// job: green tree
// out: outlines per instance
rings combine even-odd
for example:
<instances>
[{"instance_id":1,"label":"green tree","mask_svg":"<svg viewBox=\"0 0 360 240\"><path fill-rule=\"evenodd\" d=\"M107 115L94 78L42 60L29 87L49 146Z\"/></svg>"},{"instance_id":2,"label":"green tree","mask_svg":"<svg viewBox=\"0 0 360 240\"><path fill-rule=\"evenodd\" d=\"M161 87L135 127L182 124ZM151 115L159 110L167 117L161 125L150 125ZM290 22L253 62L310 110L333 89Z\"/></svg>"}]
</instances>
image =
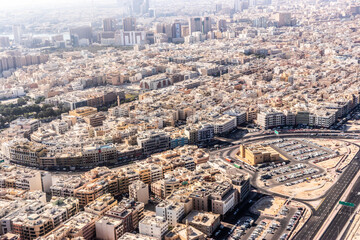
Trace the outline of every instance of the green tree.
<instances>
[{"instance_id":1,"label":"green tree","mask_svg":"<svg viewBox=\"0 0 360 240\"><path fill-rule=\"evenodd\" d=\"M37 104L39 104L45 101L45 97L43 96L39 97L35 100L36 105Z\"/></svg>"},{"instance_id":2,"label":"green tree","mask_svg":"<svg viewBox=\"0 0 360 240\"><path fill-rule=\"evenodd\" d=\"M27 104L27 100L24 98L18 98L17 100L17 104L20 106L22 106L26 104Z\"/></svg>"}]
</instances>

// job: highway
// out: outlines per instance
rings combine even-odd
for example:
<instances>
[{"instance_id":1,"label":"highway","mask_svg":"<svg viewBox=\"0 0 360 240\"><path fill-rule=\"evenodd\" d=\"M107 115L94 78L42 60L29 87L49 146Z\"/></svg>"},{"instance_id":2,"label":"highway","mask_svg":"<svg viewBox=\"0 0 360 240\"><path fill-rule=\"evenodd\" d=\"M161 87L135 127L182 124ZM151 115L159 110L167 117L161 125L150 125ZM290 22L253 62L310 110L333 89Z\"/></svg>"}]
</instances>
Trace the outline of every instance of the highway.
<instances>
[{"instance_id":1,"label":"highway","mask_svg":"<svg viewBox=\"0 0 360 240\"><path fill-rule=\"evenodd\" d=\"M330 213L336 206L340 198L343 194L347 187L360 169L359 160L358 162L359 153L355 156L355 160L352 161L340 177L336 183L326 194L326 196L319 208L313 212L313 214L310 219L307 223L295 237L294 239L304 240L307 239L312 240L320 229L322 225ZM321 238L324 239L335 239L333 234L331 238ZM330 230L328 228L326 231ZM337 226L335 229L337 230Z\"/></svg>"},{"instance_id":2,"label":"highway","mask_svg":"<svg viewBox=\"0 0 360 240\"><path fill-rule=\"evenodd\" d=\"M320 239L323 240L332 239L336 239L341 232L342 230L350 219L353 213L353 212L360 202L360 197L358 196L358 192L360 192L360 177L355 184L349 196L347 197L346 202L350 202L355 204L356 206L352 208L353 207L343 206L341 207L338 213L332 221Z\"/></svg>"}]
</instances>

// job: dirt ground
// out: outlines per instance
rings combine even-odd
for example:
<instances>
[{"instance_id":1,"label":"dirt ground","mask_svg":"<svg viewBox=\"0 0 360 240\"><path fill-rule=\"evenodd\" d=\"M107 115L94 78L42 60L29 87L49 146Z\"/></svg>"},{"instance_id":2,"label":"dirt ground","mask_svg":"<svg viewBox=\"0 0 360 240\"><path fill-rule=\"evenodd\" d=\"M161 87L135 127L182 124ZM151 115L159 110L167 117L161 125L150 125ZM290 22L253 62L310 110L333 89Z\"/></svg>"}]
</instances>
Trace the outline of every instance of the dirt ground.
<instances>
[{"instance_id":1,"label":"dirt ground","mask_svg":"<svg viewBox=\"0 0 360 240\"><path fill-rule=\"evenodd\" d=\"M311 199L316 198L324 194L333 184L333 182L328 182L328 181L324 179L325 177L317 179L314 179L308 182L304 182L293 186L288 186L282 185L271 188L269 190L273 192L289 196L289 197L293 197L307 199Z\"/></svg>"},{"instance_id":2,"label":"dirt ground","mask_svg":"<svg viewBox=\"0 0 360 240\"><path fill-rule=\"evenodd\" d=\"M339 162L342 159L343 155L324 161L317 163L315 164L318 166L326 169L330 168L334 168Z\"/></svg>"},{"instance_id":3,"label":"dirt ground","mask_svg":"<svg viewBox=\"0 0 360 240\"><path fill-rule=\"evenodd\" d=\"M347 128L345 129L348 131L353 131L360 130L360 121L358 120L349 120L346 124Z\"/></svg>"},{"instance_id":4,"label":"dirt ground","mask_svg":"<svg viewBox=\"0 0 360 240\"><path fill-rule=\"evenodd\" d=\"M308 201L308 203L314 207L316 210L319 206L320 208L320 206L323 201L323 199L318 199L320 200Z\"/></svg>"},{"instance_id":5,"label":"dirt ground","mask_svg":"<svg viewBox=\"0 0 360 240\"><path fill-rule=\"evenodd\" d=\"M338 157L317 163L315 164L325 169L331 169L335 170L334 167L341 169L347 166L359 150L359 148L351 143L347 143L335 140L320 140L316 139L311 141L313 142L336 151L340 154ZM330 178L335 179L336 175L337 174L333 171L328 171L328 175ZM351 153L346 158L342 158L348 154L349 153ZM342 160L341 164L339 161Z\"/></svg>"},{"instance_id":6,"label":"dirt ground","mask_svg":"<svg viewBox=\"0 0 360 240\"><path fill-rule=\"evenodd\" d=\"M286 199L277 197L266 197L261 199L252 207L251 211L260 213L266 215L275 217L279 212L281 208L284 204L286 201Z\"/></svg>"}]
</instances>

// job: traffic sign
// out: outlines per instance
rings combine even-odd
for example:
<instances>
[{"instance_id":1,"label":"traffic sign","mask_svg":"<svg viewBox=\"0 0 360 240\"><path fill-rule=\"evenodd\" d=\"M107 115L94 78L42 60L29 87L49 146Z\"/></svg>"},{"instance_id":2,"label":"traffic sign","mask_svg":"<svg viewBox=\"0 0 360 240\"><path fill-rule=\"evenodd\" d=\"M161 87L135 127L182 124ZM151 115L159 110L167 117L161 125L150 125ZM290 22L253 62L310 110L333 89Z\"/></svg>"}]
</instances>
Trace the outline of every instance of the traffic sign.
<instances>
[{"instance_id":1,"label":"traffic sign","mask_svg":"<svg viewBox=\"0 0 360 240\"><path fill-rule=\"evenodd\" d=\"M339 201L339 204L346 206L353 207L355 207L355 204L353 203L341 201Z\"/></svg>"}]
</instances>

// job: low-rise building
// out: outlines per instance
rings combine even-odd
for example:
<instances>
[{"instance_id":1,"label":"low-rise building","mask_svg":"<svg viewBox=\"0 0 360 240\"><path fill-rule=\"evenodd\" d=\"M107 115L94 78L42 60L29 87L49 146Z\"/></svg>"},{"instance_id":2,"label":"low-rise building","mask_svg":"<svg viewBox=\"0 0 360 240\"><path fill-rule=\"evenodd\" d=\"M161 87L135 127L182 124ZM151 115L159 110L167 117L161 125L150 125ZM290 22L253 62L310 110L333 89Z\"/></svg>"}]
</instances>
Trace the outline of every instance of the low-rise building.
<instances>
[{"instance_id":1,"label":"low-rise building","mask_svg":"<svg viewBox=\"0 0 360 240\"><path fill-rule=\"evenodd\" d=\"M100 112L101 113L98 113L86 116L87 117L84 117L85 122L91 126L94 127L102 126L103 124L103 122L106 118L105 114Z\"/></svg>"},{"instance_id":2,"label":"low-rise building","mask_svg":"<svg viewBox=\"0 0 360 240\"><path fill-rule=\"evenodd\" d=\"M94 107L85 106L83 107L77 108L71 111L69 111L69 115L71 116L82 117L86 117L97 113L97 109Z\"/></svg>"},{"instance_id":3,"label":"low-rise building","mask_svg":"<svg viewBox=\"0 0 360 240\"><path fill-rule=\"evenodd\" d=\"M161 240L168 230L168 221L163 217L152 215L154 216L147 216L142 219L139 224L139 230L140 234L148 235L149 236L154 237Z\"/></svg>"},{"instance_id":4,"label":"low-rise building","mask_svg":"<svg viewBox=\"0 0 360 240\"><path fill-rule=\"evenodd\" d=\"M90 213L85 212L81 212L76 215L72 217L67 221L55 229L39 239L40 240L60 240L65 238L69 238L71 239L80 237L86 240L92 240L96 238L96 234L95 223L99 217Z\"/></svg>"},{"instance_id":5,"label":"low-rise building","mask_svg":"<svg viewBox=\"0 0 360 240\"><path fill-rule=\"evenodd\" d=\"M189 226L185 224L178 224L175 226L167 233L166 234L164 239L167 240L205 240L206 238L206 234L205 234L199 230L191 226Z\"/></svg>"},{"instance_id":6,"label":"low-rise building","mask_svg":"<svg viewBox=\"0 0 360 240\"><path fill-rule=\"evenodd\" d=\"M145 204L147 204L149 200L149 185L142 182L143 181L138 180L129 185L129 196L130 198L135 200L136 201L141 202Z\"/></svg>"},{"instance_id":7,"label":"low-rise building","mask_svg":"<svg viewBox=\"0 0 360 240\"><path fill-rule=\"evenodd\" d=\"M137 141L138 145L142 148L145 154L149 154L168 150L170 146L170 136L169 136L163 132L159 131L147 131L149 132L144 132L138 136Z\"/></svg>"},{"instance_id":8,"label":"low-rise building","mask_svg":"<svg viewBox=\"0 0 360 240\"><path fill-rule=\"evenodd\" d=\"M157 240L157 238L148 236L147 235L139 234L129 233L125 233L125 234L121 236L118 240Z\"/></svg>"},{"instance_id":9,"label":"low-rise building","mask_svg":"<svg viewBox=\"0 0 360 240\"><path fill-rule=\"evenodd\" d=\"M250 146L241 145L239 155L240 159L252 165L254 165L266 162L272 162L279 161L280 159L280 155L276 150L269 146L265 147L261 146L254 146L248 147Z\"/></svg>"},{"instance_id":10,"label":"low-rise building","mask_svg":"<svg viewBox=\"0 0 360 240\"><path fill-rule=\"evenodd\" d=\"M102 218L97 221L96 221L95 225L96 231L96 239L103 240L118 240L124 233L124 229L123 222L122 220L109 217L102 217Z\"/></svg>"},{"instance_id":11,"label":"low-rise building","mask_svg":"<svg viewBox=\"0 0 360 240\"><path fill-rule=\"evenodd\" d=\"M115 200L113 196L109 193L107 193L96 199L92 202L85 206L84 210L87 212L100 216L104 215L106 211L107 211L113 207L117 204L117 200Z\"/></svg>"},{"instance_id":12,"label":"low-rise building","mask_svg":"<svg viewBox=\"0 0 360 240\"><path fill-rule=\"evenodd\" d=\"M219 227L220 223L220 216L221 215L208 212L201 212L195 210L191 212L184 218L183 223L184 223L188 222L189 225L199 230L208 236L211 236L215 230Z\"/></svg>"},{"instance_id":13,"label":"low-rise building","mask_svg":"<svg viewBox=\"0 0 360 240\"><path fill-rule=\"evenodd\" d=\"M136 229L137 229L139 225L139 221L144 218L144 204L140 202L137 202L131 199L124 199L118 203L119 204L115 206L105 213L106 216L112 217L114 218L123 220L124 224L124 232L131 232Z\"/></svg>"},{"instance_id":14,"label":"low-rise building","mask_svg":"<svg viewBox=\"0 0 360 240\"><path fill-rule=\"evenodd\" d=\"M159 203L156 207L156 216L160 216L165 218L168 222L169 226L174 226L181 221L184 216L184 205L177 202L173 202L166 201Z\"/></svg>"},{"instance_id":15,"label":"low-rise building","mask_svg":"<svg viewBox=\"0 0 360 240\"><path fill-rule=\"evenodd\" d=\"M262 112L258 113L257 118L257 123L261 128L265 129L282 126L286 125L286 117L284 113L280 112L274 112L270 111L268 112Z\"/></svg>"}]
</instances>

